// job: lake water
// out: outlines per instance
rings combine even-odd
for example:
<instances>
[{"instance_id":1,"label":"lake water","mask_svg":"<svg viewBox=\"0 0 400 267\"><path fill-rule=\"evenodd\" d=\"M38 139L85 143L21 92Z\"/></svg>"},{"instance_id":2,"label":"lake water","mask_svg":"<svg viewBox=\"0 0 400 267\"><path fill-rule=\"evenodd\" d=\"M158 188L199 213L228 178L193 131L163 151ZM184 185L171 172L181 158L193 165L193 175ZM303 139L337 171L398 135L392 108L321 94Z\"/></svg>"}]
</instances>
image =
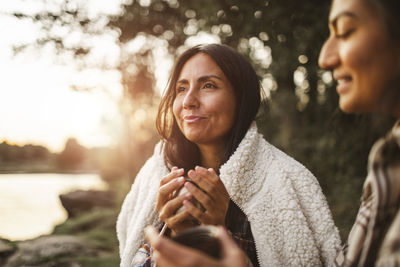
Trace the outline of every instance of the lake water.
<instances>
[{"instance_id":1,"label":"lake water","mask_svg":"<svg viewBox=\"0 0 400 267\"><path fill-rule=\"evenodd\" d=\"M34 238L40 235L51 233L55 225L59 224L66 220L67 214L58 197L60 194L80 189L86 190L90 189L107 190L107 184L103 182L97 174L0 174L0 237L12 240L22 240Z\"/></svg>"}]
</instances>

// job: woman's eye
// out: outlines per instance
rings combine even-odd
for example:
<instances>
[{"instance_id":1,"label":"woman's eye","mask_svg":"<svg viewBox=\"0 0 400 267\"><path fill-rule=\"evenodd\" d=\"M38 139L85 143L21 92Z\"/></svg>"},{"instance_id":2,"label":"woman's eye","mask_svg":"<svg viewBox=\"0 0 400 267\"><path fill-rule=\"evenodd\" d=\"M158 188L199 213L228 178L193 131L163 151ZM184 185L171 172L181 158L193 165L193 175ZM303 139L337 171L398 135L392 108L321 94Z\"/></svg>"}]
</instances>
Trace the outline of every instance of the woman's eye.
<instances>
[{"instance_id":1,"label":"woman's eye","mask_svg":"<svg viewBox=\"0 0 400 267\"><path fill-rule=\"evenodd\" d=\"M205 83L203 87L206 88L216 88L216 86L214 84L210 83L206 83L206 85Z\"/></svg>"},{"instance_id":2,"label":"woman's eye","mask_svg":"<svg viewBox=\"0 0 400 267\"><path fill-rule=\"evenodd\" d=\"M176 90L177 93L183 92L187 89L185 87L179 86L181 87L177 87Z\"/></svg>"}]
</instances>

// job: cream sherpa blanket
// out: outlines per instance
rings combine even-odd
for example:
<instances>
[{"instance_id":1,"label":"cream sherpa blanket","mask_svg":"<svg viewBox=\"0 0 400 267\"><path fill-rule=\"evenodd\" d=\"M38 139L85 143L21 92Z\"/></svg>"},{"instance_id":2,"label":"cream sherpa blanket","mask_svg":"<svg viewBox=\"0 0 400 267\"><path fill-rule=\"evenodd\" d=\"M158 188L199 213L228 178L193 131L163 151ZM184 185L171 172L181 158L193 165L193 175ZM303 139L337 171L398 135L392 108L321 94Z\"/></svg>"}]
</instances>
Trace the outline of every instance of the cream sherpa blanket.
<instances>
[{"instance_id":1,"label":"cream sherpa blanket","mask_svg":"<svg viewBox=\"0 0 400 267\"><path fill-rule=\"evenodd\" d=\"M242 209L249 219L256 246L258 259L261 266L316 266L327 265L332 262L336 255L336 251L340 246L340 239L325 198L316 179L305 167L264 140L258 132L254 122L232 156L220 169L220 177L229 193L232 200ZM161 226L156 209L156 198L160 180L168 171L164 162L160 143L156 146L153 156L147 161L138 174L134 183L123 204L117 223L117 233L120 244L121 267L129 267L135 254L144 241L143 229L148 225Z\"/></svg>"}]
</instances>

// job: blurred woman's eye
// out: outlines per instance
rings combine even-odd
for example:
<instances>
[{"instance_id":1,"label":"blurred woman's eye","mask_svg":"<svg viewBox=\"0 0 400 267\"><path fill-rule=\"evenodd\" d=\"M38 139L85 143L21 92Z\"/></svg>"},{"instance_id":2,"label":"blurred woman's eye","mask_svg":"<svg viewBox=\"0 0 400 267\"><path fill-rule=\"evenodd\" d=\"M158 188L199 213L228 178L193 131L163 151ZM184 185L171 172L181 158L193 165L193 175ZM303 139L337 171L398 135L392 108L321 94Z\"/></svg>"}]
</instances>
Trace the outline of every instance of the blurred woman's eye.
<instances>
[{"instance_id":1,"label":"blurred woman's eye","mask_svg":"<svg viewBox=\"0 0 400 267\"><path fill-rule=\"evenodd\" d=\"M355 26L351 18L343 17L344 18L339 18L339 20L337 22L335 34L336 37L340 39L345 39L349 37L355 30Z\"/></svg>"},{"instance_id":2,"label":"blurred woman's eye","mask_svg":"<svg viewBox=\"0 0 400 267\"><path fill-rule=\"evenodd\" d=\"M345 39L349 37L354 31L353 29L349 29L351 30L341 31L343 32L338 32L336 35L337 38L341 39Z\"/></svg>"}]
</instances>

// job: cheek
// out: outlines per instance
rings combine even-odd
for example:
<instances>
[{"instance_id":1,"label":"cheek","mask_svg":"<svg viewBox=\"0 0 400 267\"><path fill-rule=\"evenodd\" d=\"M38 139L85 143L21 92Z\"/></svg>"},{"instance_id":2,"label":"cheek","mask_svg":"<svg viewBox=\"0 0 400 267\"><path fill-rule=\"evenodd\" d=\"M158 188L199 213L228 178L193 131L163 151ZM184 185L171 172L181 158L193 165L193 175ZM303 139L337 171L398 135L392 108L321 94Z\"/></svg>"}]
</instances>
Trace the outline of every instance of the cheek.
<instances>
[{"instance_id":1,"label":"cheek","mask_svg":"<svg viewBox=\"0 0 400 267\"><path fill-rule=\"evenodd\" d=\"M234 98L232 97L230 97L226 99L228 100L220 104L220 107L225 107L224 114L225 114L225 118L228 123L228 124L232 126L235 120L236 114L236 102Z\"/></svg>"},{"instance_id":2,"label":"cheek","mask_svg":"<svg viewBox=\"0 0 400 267\"><path fill-rule=\"evenodd\" d=\"M181 106L181 104L179 100L180 99L175 98L174 102L173 103L172 110L173 108L173 114L176 120L179 121L178 119L182 104Z\"/></svg>"},{"instance_id":3,"label":"cheek","mask_svg":"<svg viewBox=\"0 0 400 267\"><path fill-rule=\"evenodd\" d=\"M348 45L350 46L343 47L341 55L342 61L344 65L350 69L352 75L357 75L361 72L362 72L365 67L368 63L369 61L369 57L367 56L368 52L366 51L365 47L354 45L352 46Z\"/></svg>"}]
</instances>

